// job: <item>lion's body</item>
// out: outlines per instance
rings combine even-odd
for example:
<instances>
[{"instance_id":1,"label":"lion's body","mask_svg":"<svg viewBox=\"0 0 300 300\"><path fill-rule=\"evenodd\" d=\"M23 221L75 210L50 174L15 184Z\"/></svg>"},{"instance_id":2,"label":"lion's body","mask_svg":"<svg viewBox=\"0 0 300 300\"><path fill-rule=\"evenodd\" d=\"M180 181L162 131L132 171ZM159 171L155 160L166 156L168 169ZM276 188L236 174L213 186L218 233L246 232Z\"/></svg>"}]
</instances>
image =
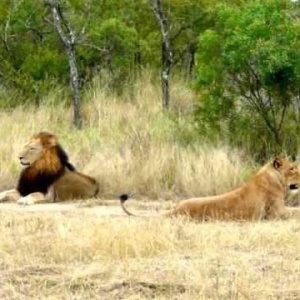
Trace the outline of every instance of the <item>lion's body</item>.
<instances>
[{"instance_id":1,"label":"lion's body","mask_svg":"<svg viewBox=\"0 0 300 300\"><path fill-rule=\"evenodd\" d=\"M180 201L175 208L166 213L167 216L175 216L184 215L199 220L218 219L237 220L235 219L246 220L252 220L256 219L284 217L287 212L284 202L286 194L290 186L298 187L300 183L300 173L297 167L292 163L286 160L275 160L273 164L268 164L263 167L251 178L249 182L231 192L215 196L207 197L194 198Z\"/></svg>"},{"instance_id":2,"label":"lion's body","mask_svg":"<svg viewBox=\"0 0 300 300\"><path fill-rule=\"evenodd\" d=\"M51 192L54 193L54 198L62 201L70 199L79 199L90 198L96 196L98 189L98 185L96 181L92 178L79 172L75 171L66 170L63 177L62 175L58 180L54 182L53 187Z\"/></svg>"},{"instance_id":3,"label":"lion's body","mask_svg":"<svg viewBox=\"0 0 300 300\"><path fill-rule=\"evenodd\" d=\"M21 164L25 166L20 175L16 190L12 190L0 193L0 201L13 200L23 204L31 204L39 202L55 202L73 199L81 199L94 197L98 191L98 185L95 179L76 171L73 165L69 162L67 154L58 143L57 137L51 134L43 132L33 136L29 142L24 148L20 155Z\"/></svg>"}]
</instances>

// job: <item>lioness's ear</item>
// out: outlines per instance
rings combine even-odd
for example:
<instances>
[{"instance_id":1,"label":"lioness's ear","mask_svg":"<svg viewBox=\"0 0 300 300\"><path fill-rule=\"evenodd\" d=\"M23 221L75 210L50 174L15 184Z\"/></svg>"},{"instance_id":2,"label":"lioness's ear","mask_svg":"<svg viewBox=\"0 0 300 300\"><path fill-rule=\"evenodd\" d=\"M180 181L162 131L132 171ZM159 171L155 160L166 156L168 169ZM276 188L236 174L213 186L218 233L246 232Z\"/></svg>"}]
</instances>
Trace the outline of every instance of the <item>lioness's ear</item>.
<instances>
[{"instance_id":1,"label":"lioness's ear","mask_svg":"<svg viewBox=\"0 0 300 300\"><path fill-rule=\"evenodd\" d=\"M274 161L273 162L273 166L275 169L279 169L283 164L282 159L278 157L275 157Z\"/></svg>"}]
</instances>

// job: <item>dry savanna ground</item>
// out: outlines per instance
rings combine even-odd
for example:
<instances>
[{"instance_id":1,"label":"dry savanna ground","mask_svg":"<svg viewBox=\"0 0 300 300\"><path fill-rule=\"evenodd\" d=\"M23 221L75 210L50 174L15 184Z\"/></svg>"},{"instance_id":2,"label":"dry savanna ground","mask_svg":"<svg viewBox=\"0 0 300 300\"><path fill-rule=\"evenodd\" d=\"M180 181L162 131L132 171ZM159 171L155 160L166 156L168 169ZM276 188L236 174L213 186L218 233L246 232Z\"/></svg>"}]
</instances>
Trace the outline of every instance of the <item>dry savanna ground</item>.
<instances>
[{"instance_id":1,"label":"dry savanna ground","mask_svg":"<svg viewBox=\"0 0 300 300\"><path fill-rule=\"evenodd\" d=\"M220 222L198 223L179 218L173 219L165 219L160 217L146 218L135 218L124 216L114 200L91 205L81 204L75 208L73 204L51 207L20 208L3 206L0 213L0 299L7 299L300 299L300 293L300 220L255 222ZM142 205L139 201L135 208L142 210L149 206L158 206L148 202Z\"/></svg>"},{"instance_id":2,"label":"dry savanna ground","mask_svg":"<svg viewBox=\"0 0 300 300\"><path fill-rule=\"evenodd\" d=\"M199 223L180 218L166 219L159 217L134 218L124 215L117 202L116 197L121 192L133 192L135 200L130 204L134 209L154 213L158 210L167 208L183 197L214 194L228 191L247 179L257 166L245 154L222 145L209 146L206 142L194 139L195 130L189 121L194 95L179 82L173 89L173 114L162 114L159 101L159 88L145 77L132 92L120 99L106 93L95 83L89 90L85 91L83 108L86 118L84 130L76 131L70 125L71 111L62 104L57 106L61 95L61 91L54 91L38 109L25 107L0 112L0 190L13 186L20 169L17 158L19 149L32 133L47 130L58 134L72 161L79 169L96 177L101 185L100 198L75 203L38 205L33 207L22 207L15 204L0 204L0 299L300 299L300 219L257 222L217 222Z\"/></svg>"}]
</instances>

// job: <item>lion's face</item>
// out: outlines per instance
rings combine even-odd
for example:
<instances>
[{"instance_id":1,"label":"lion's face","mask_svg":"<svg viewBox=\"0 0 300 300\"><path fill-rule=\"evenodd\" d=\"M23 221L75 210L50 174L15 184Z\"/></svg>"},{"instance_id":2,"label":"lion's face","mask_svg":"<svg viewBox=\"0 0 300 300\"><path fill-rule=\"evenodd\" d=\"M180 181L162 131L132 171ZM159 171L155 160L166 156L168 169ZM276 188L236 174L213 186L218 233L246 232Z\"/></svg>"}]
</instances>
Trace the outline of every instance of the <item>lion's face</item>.
<instances>
[{"instance_id":1,"label":"lion's face","mask_svg":"<svg viewBox=\"0 0 300 300\"><path fill-rule=\"evenodd\" d=\"M42 155L43 149L43 147L40 141L38 140L32 140L27 144L25 145L23 149L20 153L19 156L20 162L23 167L28 167L38 160L39 160Z\"/></svg>"},{"instance_id":2,"label":"lion's face","mask_svg":"<svg viewBox=\"0 0 300 300\"><path fill-rule=\"evenodd\" d=\"M298 166L294 163L290 162L290 161L285 159L275 158L274 162L273 163L274 168L278 170L281 174L287 187L292 190L298 190L300 187L300 170Z\"/></svg>"},{"instance_id":3,"label":"lion's face","mask_svg":"<svg viewBox=\"0 0 300 300\"><path fill-rule=\"evenodd\" d=\"M30 140L24 147L22 151L20 152L19 157L21 165L26 168L32 165L43 157L45 153L45 151L53 146L57 145L57 140L55 136L51 134L43 132L33 136Z\"/></svg>"}]
</instances>

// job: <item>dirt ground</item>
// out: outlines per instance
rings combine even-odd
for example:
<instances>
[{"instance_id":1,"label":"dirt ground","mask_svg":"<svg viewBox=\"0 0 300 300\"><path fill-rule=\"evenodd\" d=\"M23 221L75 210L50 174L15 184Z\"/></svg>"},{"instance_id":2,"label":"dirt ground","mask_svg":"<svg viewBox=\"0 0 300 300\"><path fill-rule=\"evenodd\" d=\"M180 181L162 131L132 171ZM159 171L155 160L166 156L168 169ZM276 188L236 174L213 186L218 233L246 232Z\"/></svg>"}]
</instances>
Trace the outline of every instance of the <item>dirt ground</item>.
<instances>
[{"instance_id":1,"label":"dirt ground","mask_svg":"<svg viewBox=\"0 0 300 300\"><path fill-rule=\"evenodd\" d=\"M1 211L6 211L20 213L36 213L34 212L43 213L56 213L56 212L76 214L80 212L89 213L93 214L96 216L123 216L125 215L120 206L118 200L105 200L105 205L87 204L83 202L71 202L53 203L49 203L30 205L19 205L15 203L2 203L0 207Z\"/></svg>"},{"instance_id":2,"label":"dirt ground","mask_svg":"<svg viewBox=\"0 0 300 300\"><path fill-rule=\"evenodd\" d=\"M9 212L22 214L35 213L43 213L47 214L56 213L64 213L69 215L73 215L85 213L90 214L101 217L125 217L127 216L123 211L120 205L119 200L105 200L91 199L89 200L68 202L48 203L39 204L31 205L20 205L16 203L1 203L0 208L2 212L6 211ZM164 211L166 208L170 208L173 204L170 200L163 203L159 203L158 201L142 201L130 200L129 206L135 210L137 210L139 214L144 215L151 215L151 213L156 214L160 211Z\"/></svg>"},{"instance_id":3,"label":"dirt ground","mask_svg":"<svg viewBox=\"0 0 300 300\"><path fill-rule=\"evenodd\" d=\"M117 200L92 200L86 201L21 206L13 203L0 203L0 299L99 299L103 300L172 299L188 300L211 299L261 299L300 300L300 220L249 222L192 222L182 219L128 217L122 210ZM127 205L142 214L152 214L172 206L173 202L147 201L132 201Z\"/></svg>"}]
</instances>

